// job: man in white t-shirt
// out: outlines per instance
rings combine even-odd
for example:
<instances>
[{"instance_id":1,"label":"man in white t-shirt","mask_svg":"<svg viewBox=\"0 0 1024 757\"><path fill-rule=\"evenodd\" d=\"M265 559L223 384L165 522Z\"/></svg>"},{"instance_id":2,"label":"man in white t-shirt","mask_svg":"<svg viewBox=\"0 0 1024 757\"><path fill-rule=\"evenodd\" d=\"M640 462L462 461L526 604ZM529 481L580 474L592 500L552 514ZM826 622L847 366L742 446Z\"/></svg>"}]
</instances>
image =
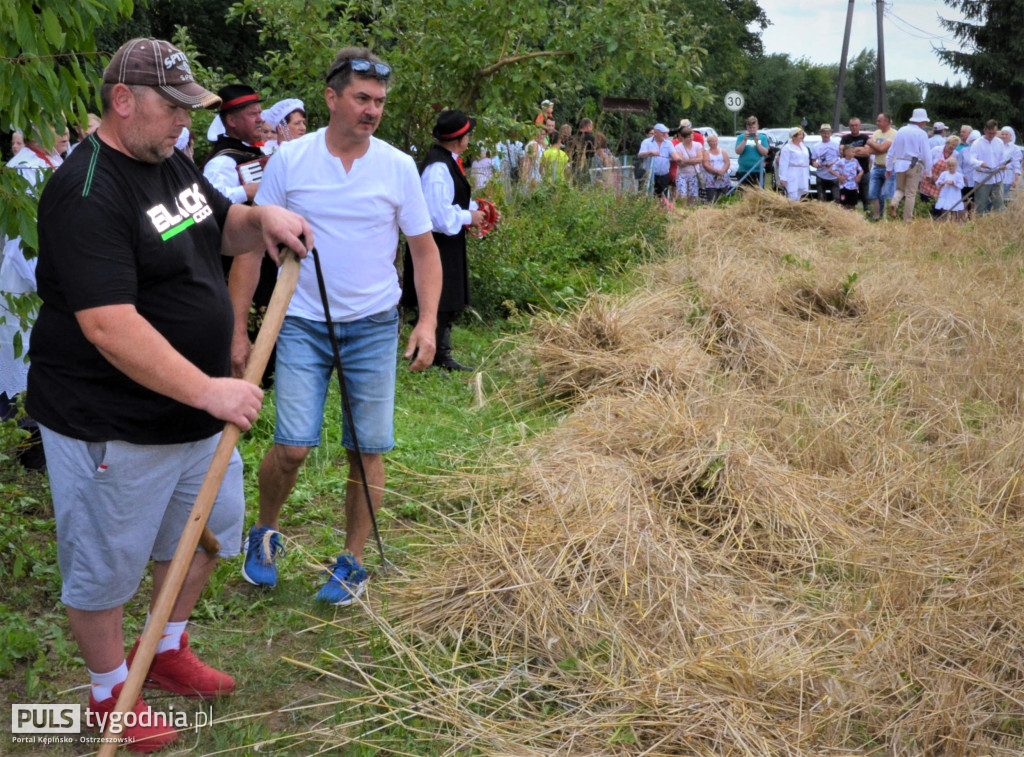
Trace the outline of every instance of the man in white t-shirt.
<instances>
[{"instance_id":1,"label":"man in white t-shirt","mask_svg":"<svg viewBox=\"0 0 1024 757\"><path fill-rule=\"evenodd\" d=\"M382 115L392 69L367 49L352 47L341 50L329 70L325 97L330 116L327 128L283 144L268 164L255 199L256 205L281 204L306 218L314 230L358 441L362 466L355 450L350 417L344 420L343 441L350 469L345 500L345 552L339 555L316 599L335 605L350 605L362 592L368 575L362 566L364 548L373 524L364 494L363 471L377 510L385 484L383 454L394 447L392 428L399 324L397 308L401 292L394 262L400 230L406 236L415 266L419 314L405 353L413 372L432 366L442 274L438 250L431 233L432 225L414 159L373 136ZM247 539L243 576L254 585L269 587L276 585L276 556L283 551L278 517L306 456L319 444L325 398L333 367L333 356L313 261L303 265L277 344L275 443L263 459L259 472L259 516ZM237 371L247 357L248 342L242 326L257 274L252 266L235 266L229 284L237 316L232 359Z\"/></svg>"}]
</instances>

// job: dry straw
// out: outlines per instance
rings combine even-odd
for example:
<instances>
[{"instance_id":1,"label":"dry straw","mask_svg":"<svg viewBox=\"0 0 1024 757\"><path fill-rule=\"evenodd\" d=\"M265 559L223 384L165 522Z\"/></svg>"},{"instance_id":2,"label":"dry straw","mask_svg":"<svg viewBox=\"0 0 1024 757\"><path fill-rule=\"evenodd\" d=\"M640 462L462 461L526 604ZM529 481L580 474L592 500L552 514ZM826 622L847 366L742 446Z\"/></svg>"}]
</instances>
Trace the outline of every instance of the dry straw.
<instances>
[{"instance_id":1,"label":"dry straw","mask_svg":"<svg viewBox=\"0 0 1024 757\"><path fill-rule=\"evenodd\" d=\"M1024 317L1020 205L965 226L927 222L872 224L833 205L800 204L758 191L735 207L683 213L673 227L674 256L647 271L647 285L629 297L595 296L576 313L536 321L534 355L547 397L568 403L565 422L514 451L497 454L487 474L451 482L473 503L474 518L423 533L432 546L413 576L388 582L386 610L370 607L385 647L374 667L342 662L329 669L360 687L369 722L365 744L382 744L397 728L442 754L547 755L1019 755L1024 749L1024 541L1022 488Z\"/></svg>"}]
</instances>

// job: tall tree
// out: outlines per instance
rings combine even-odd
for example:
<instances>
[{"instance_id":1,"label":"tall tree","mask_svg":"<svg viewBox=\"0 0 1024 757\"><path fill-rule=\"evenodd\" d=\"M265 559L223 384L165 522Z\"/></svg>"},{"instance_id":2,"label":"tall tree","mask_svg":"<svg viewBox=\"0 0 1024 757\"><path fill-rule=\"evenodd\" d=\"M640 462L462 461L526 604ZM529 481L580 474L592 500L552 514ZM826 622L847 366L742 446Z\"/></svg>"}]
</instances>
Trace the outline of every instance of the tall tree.
<instances>
[{"instance_id":1,"label":"tall tree","mask_svg":"<svg viewBox=\"0 0 1024 757\"><path fill-rule=\"evenodd\" d=\"M698 82L705 51L699 46L699 29L688 17L672 18L667 0L438 0L427 4L417 0L353 0L343 5L331 0L243 0L235 5L231 17L245 21L259 19L263 37L287 40L288 49L268 55L266 84L278 95L304 96L316 119L322 120L323 83L310 73L324 71L337 49L351 43L371 47L394 66L395 76L389 95L389 110L380 134L402 146L426 141L438 107L460 107L482 117L481 134L517 119L532 121L537 103L545 97L575 99L590 89L605 95L630 96L635 81L647 81L678 104L706 100L706 90Z\"/></svg>"},{"instance_id":2,"label":"tall tree","mask_svg":"<svg viewBox=\"0 0 1024 757\"><path fill-rule=\"evenodd\" d=\"M763 56L763 46L760 34L770 22L756 0L676 0L672 5L687 10L701 34L700 43L707 53L700 82L712 93L713 99L707 106L695 110L691 120L712 125L721 130L732 130L733 114L726 109L722 98L725 93L740 86L746 81L754 61Z\"/></svg>"},{"instance_id":3,"label":"tall tree","mask_svg":"<svg viewBox=\"0 0 1024 757\"><path fill-rule=\"evenodd\" d=\"M9 123L24 131L36 127L45 143L52 145L52 126L63 133L67 120L85 124L88 110L96 108L97 84L107 59L98 52L94 40L94 29L131 13L133 0L49 0L45 4L28 0L5 0L0 6L0 90L3 94L0 117L5 132ZM0 236L21 236L27 253L33 255L36 244L36 198L27 192L27 182L15 171L0 171Z\"/></svg>"},{"instance_id":4,"label":"tall tree","mask_svg":"<svg viewBox=\"0 0 1024 757\"><path fill-rule=\"evenodd\" d=\"M844 123L848 123L850 118L856 117L861 119L865 125L873 124L877 114L874 113L874 91L877 62L875 50L871 49L863 49L848 63L847 76L844 88L844 101L841 113Z\"/></svg>"},{"instance_id":5,"label":"tall tree","mask_svg":"<svg viewBox=\"0 0 1024 757\"><path fill-rule=\"evenodd\" d=\"M961 42L961 50L938 50L939 58L967 77L966 87L952 87L934 84L937 98L957 99L965 97L972 101L975 119L995 118L1003 123L1011 122L1020 123L1024 112L1024 69L1020 68L1024 56L1024 38L1019 34L1021 21L1024 17L1024 0L945 0L946 4L963 13L964 21L941 18L941 24ZM950 89L959 91L951 94Z\"/></svg>"},{"instance_id":6,"label":"tall tree","mask_svg":"<svg viewBox=\"0 0 1024 757\"><path fill-rule=\"evenodd\" d=\"M179 34L179 27L185 27L191 42L201 53L206 66L212 69L220 69L244 81L248 73L255 71L259 61L266 53L265 46L259 43L258 27L251 25L227 25L224 18L234 0L140 0L135 6L130 18L116 24L108 24L96 30L96 45L99 50L113 51L129 39L136 37L153 37L170 40ZM272 40L266 40L266 47L274 48L284 46Z\"/></svg>"},{"instance_id":7,"label":"tall tree","mask_svg":"<svg viewBox=\"0 0 1024 757\"><path fill-rule=\"evenodd\" d=\"M45 4L27 0L5 0L0 6L0 90L3 94L0 116L3 132L10 123L27 133L34 128L45 145L52 146L54 129L63 134L68 121L85 124L88 110L96 104L97 84L107 59L96 51L93 33L95 28L131 13L132 0L91 0L85 3L74 0L49 0ZM21 237L23 250L27 257L33 257L37 248L36 213L39 186L30 194L28 182L15 170L0 170L0 237ZM23 327L34 319L36 299L34 294L16 295L0 291L0 318L20 320ZM19 335L15 340L15 350L20 351Z\"/></svg>"}]
</instances>

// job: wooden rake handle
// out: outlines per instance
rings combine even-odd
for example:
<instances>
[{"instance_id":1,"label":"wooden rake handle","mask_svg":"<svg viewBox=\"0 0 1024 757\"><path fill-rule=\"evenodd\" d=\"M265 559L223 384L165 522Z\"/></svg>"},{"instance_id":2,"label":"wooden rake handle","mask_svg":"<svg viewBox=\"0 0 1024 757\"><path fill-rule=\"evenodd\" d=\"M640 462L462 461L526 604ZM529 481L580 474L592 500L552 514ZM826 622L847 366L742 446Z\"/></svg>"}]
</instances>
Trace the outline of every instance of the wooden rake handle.
<instances>
[{"instance_id":1,"label":"wooden rake handle","mask_svg":"<svg viewBox=\"0 0 1024 757\"><path fill-rule=\"evenodd\" d=\"M178 597L241 431L234 423L227 423L224 429L168 570L162 589L157 597L148 622L141 636L134 660L114 711L124 714L132 710L139 696L164 628ZM290 250L282 253L283 264L243 379L258 386L264 371L298 280L300 261ZM109 757L117 752L118 737L110 733L109 727L103 737L113 740L103 742L98 753L100 757Z\"/></svg>"}]
</instances>

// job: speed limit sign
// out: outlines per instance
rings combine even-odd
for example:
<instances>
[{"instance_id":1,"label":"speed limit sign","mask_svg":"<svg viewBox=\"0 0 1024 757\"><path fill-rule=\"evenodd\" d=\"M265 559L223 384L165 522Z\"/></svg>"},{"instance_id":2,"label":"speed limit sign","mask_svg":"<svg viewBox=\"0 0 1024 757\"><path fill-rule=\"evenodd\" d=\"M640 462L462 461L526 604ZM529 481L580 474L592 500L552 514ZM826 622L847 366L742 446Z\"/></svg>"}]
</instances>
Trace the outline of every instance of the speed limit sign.
<instances>
[{"instance_id":1,"label":"speed limit sign","mask_svg":"<svg viewBox=\"0 0 1024 757\"><path fill-rule=\"evenodd\" d=\"M736 91L729 91L724 98L724 102L727 109L733 112L738 112L744 107L745 101L743 95Z\"/></svg>"}]
</instances>

